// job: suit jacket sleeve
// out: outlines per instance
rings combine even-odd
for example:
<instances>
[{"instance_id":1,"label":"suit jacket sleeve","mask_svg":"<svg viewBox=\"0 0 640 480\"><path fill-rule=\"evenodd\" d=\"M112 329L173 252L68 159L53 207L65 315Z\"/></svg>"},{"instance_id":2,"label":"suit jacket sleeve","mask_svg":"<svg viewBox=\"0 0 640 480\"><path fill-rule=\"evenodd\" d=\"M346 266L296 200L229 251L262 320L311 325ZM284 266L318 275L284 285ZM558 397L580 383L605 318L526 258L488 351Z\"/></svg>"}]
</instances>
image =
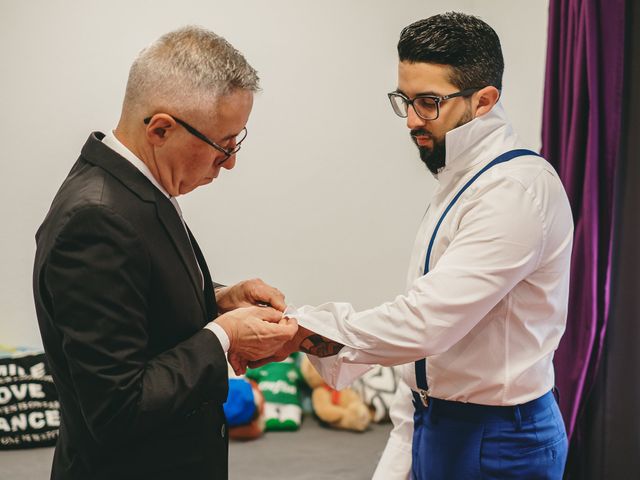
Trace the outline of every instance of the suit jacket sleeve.
<instances>
[{"instance_id":1,"label":"suit jacket sleeve","mask_svg":"<svg viewBox=\"0 0 640 480\"><path fill-rule=\"evenodd\" d=\"M71 376L81 409L93 436L100 442L112 442L149 433L210 401L224 403L227 393L227 366L225 356L218 340L211 331L204 329L159 355L151 357L147 348L149 322L147 305L149 294L150 258L142 242L128 221L105 206L90 206L75 212L63 228L50 252L44 273L44 280L51 302Z\"/></svg>"}]
</instances>

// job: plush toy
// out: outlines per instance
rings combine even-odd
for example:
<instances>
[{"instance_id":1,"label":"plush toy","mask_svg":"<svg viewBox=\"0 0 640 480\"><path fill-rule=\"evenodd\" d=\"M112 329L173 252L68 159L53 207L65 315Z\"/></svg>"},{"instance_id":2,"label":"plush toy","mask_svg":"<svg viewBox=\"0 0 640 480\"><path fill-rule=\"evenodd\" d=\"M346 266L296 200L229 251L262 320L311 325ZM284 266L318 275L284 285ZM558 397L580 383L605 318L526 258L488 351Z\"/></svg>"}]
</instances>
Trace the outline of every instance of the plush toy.
<instances>
[{"instance_id":1,"label":"plush toy","mask_svg":"<svg viewBox=\"0 0 640 480\"><path fill-rule=\"evenodd\" d=\"M302 360L301 369L303 377L312 389L312 404L314 412L321 421L330 427L361 432L366 430L371 421L371 414L368 408L363 402L359 394L352 389L348 388L338 391L328 386L306 356Z\"/></svg>"},{"instance_id":2,"label":"plush toy","mask_svg":"<svg viewBox=\"0 0 640 480\"><path fill-rule=\"evenodd\" d=\"M294 357L290 356L282 362L275 362L253 369L248 369L246 373L247 377L256 381L265 399L264 411L267 431L282 430L296 430L300 427L302 416L301 402L298 388L301 380L301 375Z\"/></svg>"},{"instance_id":3,"label":"plush toy","mask_svg":"<svg viewBox=\"0 0 640 480\"><path fill-rule=\"evenodd\" d=\"M265 429L264 398L255 381L249 379L244 376L237 376L229 364L228 368L229 384L228 396L226 401L223 406L229 430L229 438L236 440L250 440L258 438L262 435Z\"/></svg>"},{"instance_id":4,"label":"plush toy","mask_svg":"<svg viewBox=\"0 0 640 480\"><path fill-rule=\"evenodd\" d=\"M258 438L262 435L265 429L264 398L256 382L248 379L243 379L250 384L252 394L255 407L254 413L251 419L246 423L233 426L229 423L229 438L236 440L250 440Z\"/></svg>"},{"instance_id":5,"label":"plush toy","mask_svg":"<svg viewBox=\"0 0 640 480\"><path fill-rule=\"evenodd\" d=\"M364 402L372 412L373 422L380 423L389 421L389 410L397 389L400 376L394 367L390 367L376 366L359 378L355 380L351 387L360 395Z\"/></svg>"}]
</instances>

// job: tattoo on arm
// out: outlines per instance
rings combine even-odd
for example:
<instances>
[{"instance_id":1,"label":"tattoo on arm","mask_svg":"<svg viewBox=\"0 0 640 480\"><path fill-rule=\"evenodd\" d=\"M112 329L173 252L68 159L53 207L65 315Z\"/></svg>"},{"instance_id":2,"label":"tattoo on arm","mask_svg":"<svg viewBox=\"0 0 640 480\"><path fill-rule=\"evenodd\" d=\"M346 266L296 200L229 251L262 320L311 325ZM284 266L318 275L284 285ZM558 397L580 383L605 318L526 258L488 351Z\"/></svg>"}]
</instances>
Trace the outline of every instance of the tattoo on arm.
<instances>
[{"instance_id":1,"label":"tattoo on arm","mask_svg":"<svg viewBox=\"0 0 640 480\"><path fill-rule=\"evenodd\" d=\"M335 355L342 349L343 345L316 334L313 334L306 337L300 344L300 351L322 358Z\"/></svg>"}]
</instances>

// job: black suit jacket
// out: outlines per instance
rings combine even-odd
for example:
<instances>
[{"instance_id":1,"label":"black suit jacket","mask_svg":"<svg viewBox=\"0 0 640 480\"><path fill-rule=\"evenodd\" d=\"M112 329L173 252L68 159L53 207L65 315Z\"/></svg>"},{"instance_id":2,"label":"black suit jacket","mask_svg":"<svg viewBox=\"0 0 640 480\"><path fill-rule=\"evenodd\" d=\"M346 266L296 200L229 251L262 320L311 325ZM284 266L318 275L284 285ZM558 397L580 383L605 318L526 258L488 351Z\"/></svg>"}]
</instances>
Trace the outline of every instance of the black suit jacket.
<instances>
[{"instance_id":1,"label":"black suit jacket","mask_svg":"<svg viewBox=\"0 0 640 480\"><path fill-rule=\"evenodd\" d=\"M216 335L202 327L218 315L210 275L197 244L192 240L205 281L204 292L190 240L173 205L138 169L102 143L103 133L93 133L57 194L44 221L36 235L37 247L34 269L34 294L40 332L61 402L61 426L52 469L52 479L209 479L226 478L228 446L223 406L227 396L228 383L226 358Z\"/></svg>"}]
</instances>

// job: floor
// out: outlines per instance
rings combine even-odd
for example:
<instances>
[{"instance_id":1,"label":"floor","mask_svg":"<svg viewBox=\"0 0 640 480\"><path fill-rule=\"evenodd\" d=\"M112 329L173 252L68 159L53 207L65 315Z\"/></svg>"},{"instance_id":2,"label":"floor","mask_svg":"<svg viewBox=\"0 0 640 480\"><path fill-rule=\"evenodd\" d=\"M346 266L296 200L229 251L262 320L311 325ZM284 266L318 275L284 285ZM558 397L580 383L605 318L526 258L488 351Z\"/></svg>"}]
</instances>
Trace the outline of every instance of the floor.
<instances>
[{"instance_id":1,"label":"floor","mask_svg":"<svg viewBox=\"0 0 640 480\"><path fill-rule=\"evenodd\" d=\"M386 443L387 436L391 428L390 424L372 425L370 430L364 433L358 433L334 430L321 427L313 417L307 416L304 420L302 427L298 432L268 432L260 439L248 442L232 441L230 445L230 480L269 479L321 480L325 479L358 480L370 479ZM0 451L0 476L2 480L45 480L49 478L53 447L27 450Z\"/></svg>"}]
</instances>

